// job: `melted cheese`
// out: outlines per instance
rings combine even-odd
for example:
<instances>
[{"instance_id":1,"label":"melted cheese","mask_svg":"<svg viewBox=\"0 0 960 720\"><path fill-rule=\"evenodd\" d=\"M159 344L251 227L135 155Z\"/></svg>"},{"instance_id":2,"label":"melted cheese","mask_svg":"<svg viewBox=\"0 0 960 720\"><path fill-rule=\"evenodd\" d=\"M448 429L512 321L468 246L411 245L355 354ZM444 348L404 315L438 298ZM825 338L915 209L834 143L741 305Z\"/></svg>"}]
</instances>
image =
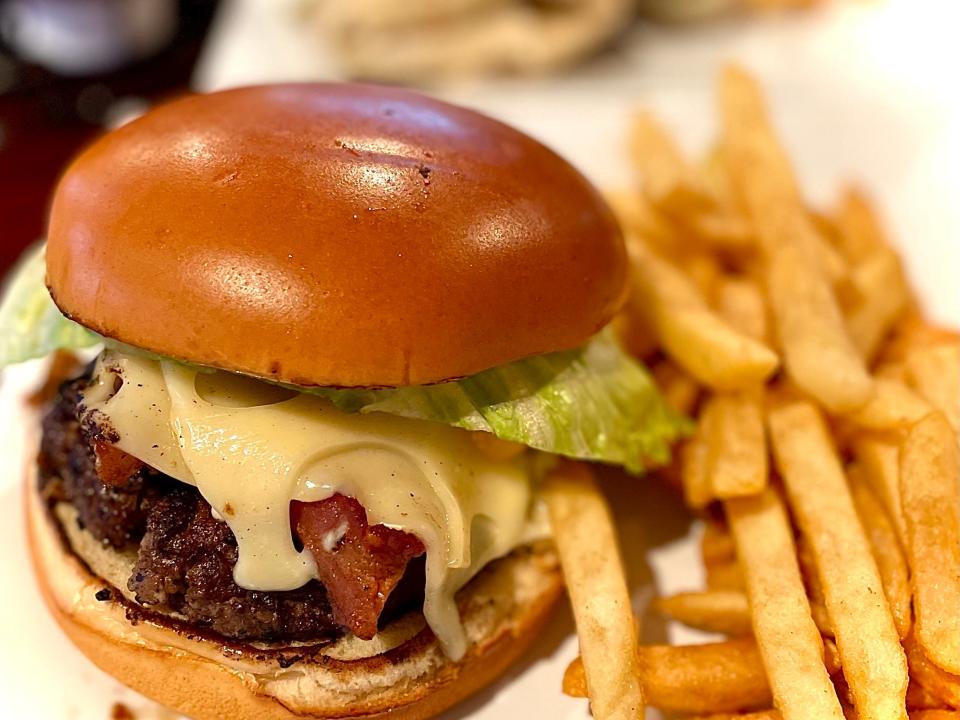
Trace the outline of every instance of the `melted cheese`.
<instances>
[{"instance_id":1,"label":"melted cheese","mask_svg":"<svg viewBox=\"0 0 960 720\"><path fill-rule=\"evenodd\" d=\"M533 505L529 465L524 457L498 461L481 452L467 432L439 424L374 413L365 415L342 413L326 400L225 373L208 373L174 363L108 351L100 357L93 383L83 397L88 412L101 413L119 436L117 447L178 480L194 485L238 538L238 558L233 577L242 588L277 591L297 589L316 575L311 553L295 548L289 521L290 501L317 501L339 493L356 498L366 510L370 524L379 523L414 534L426 547L426 579L424 616L448 655L459 659L467 647L453 595L486 564L530 539L529 519ZM124 381L115 392L117 375Z\"/></svg>"}]
</instances>

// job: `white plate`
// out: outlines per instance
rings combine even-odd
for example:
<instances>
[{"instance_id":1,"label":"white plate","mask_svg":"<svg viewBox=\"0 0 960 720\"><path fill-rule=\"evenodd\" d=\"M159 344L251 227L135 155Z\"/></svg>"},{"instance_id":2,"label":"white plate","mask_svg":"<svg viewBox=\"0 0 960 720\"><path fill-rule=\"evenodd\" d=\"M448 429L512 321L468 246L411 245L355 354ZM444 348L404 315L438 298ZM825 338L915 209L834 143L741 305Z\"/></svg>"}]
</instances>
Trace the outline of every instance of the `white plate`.
<instances>
[{"instance_id":1,"label":"white plate","mask_svg":"<svg viewBox=\"0 0 960 720\"><path fill-rule=\"evenodd\" d=\"M689 31L640 29L621 52L562 80L448 88L443 94L507 120L554 146L601 186L622 185L630 179L623 151L625 122L632 107L641 104L654 108L691 148L703 148L713 129L713 81L723 59L738 58L758 70L770 90L775 116L812 200L827 202L846 179L860 179L880 200L890 226L908 260L911 275L936 317L960 325L960 292L955 277L960 264L960 206L953 197L960 184L960 115L951 75L958 65L947 4L891 3L884 9L841 9L761 23L730 23ZM0 717L107 720L112 703L123 702L142 720L174 717L101 673L66 642L42 608L25 555L19 468L26 459L22 435L29 420L19 408L20 388L38 372L34 366L7 372L0 390L1 505L7 513L0 527L0 618ZM699 587L702 577L691 523L672 494L648 482L610 483L637 609L645 616L643 640L685 642L703 637L662 623L645 611L651 595ZM330 75L321 54L286 15L266 12L266 0L238 0L222 21L198 81L204 89L257 81L295 79ZM564 667L577 654L568 607L561 606L532 653L500 682L443 717L488 720L549 717L564 720L589 717L584 702L563 697L558 688Z\"/></svg>"}]
</instances>

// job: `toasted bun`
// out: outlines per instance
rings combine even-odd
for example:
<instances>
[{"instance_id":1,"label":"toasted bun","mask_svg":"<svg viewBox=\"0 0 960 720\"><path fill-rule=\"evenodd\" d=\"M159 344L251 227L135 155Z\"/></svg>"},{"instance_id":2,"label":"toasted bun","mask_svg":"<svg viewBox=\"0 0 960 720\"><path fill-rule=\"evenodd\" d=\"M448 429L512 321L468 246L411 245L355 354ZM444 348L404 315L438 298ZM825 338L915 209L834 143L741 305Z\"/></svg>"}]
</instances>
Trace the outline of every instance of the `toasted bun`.
<instances>
[{"instance_id":1,"label":"toasted bun","mask_svg":"<svg viewBox=\"0 0 960 720\"><path fill-rule=\"evenodd\" d=\"M98 601L94 595L106 586L66 544L57 522L42 503L31 482L26 492L29 545L36 574L46 602L58 623L78 648L100 668L146 696L198 720L244 719L277 720L336 718L415 720L432 717L492 682L529 646L561 591L562 583L554 554L544 546L537 551L515 553L485 570L458 596L470 645L467 655L458 663L447 661L429 630L423 630L396 648L375 656L319 656L282 667L275 655L248 648L242 652L231 651L216 642L179 633L169 625L145 619L133 625L127 618L125 604L115 599Z\"/></svg>"},{"instance_id":2,"label":"toasted bun","mask_svg":"<svg viewBox=\"0 0 960 720\"><path fill-rule=\"evenodd\" d=\"M386 386L429 383L464 376L527 356L576 347L608 322L624 298L626 258L622 238L612 214L588 181L556 154L524 134L480 114L400 89L348 84L295 84L244 88L175 100L102 137L75 160L63 177L52 200L47 247L47 281L56 302L66 315L102 334L142 348L194 362L301 385Z\"/></svg>"}]
</instances>

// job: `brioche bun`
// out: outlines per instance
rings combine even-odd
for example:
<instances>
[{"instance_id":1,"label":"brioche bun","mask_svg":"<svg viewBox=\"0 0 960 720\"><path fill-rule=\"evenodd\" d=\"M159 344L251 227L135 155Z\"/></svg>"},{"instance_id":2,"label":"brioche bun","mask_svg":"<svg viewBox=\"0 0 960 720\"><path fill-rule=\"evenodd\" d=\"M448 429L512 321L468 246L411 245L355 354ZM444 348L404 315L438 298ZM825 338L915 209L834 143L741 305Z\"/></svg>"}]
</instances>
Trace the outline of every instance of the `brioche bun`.
<instances>
[{"instance_id":1,"label":"brioche bun","mask_svg":"<svg viewBox=\"0 0 960 720\"><path fill-rule=\"evenodd\" d=\"M431 383L464 376L531 355L578 347L610 320L626 294L626 258L622 237L611 211L586 179L559 156L524 134L480 114L404 90L352 84L295 84L243 88L175 100L100 138L65 171L53 199L48 229L47 282L57 306L69 317L103 335L170 357L304 386L393 386Z\"/></svg>"},{"instance_id":2,"label":"brioche bun","mask_svg":"<svg viewBox=\"0 0 960 720\"><path fill-rule=\"evenodd\" d=\"M377 655L339 650L336 658L321 654L282 664L274 651L229 645L178 631L175 624L149 617L131 623L121 592L91 571L67 540L68 534L40 499L31 476L26 493L29 549L42 594L55 619L75 645L101 669L153 700L196 719L253 718L260 720L291 720L309 718L417 720L432 717L491 683L529 647L563 588L555 554L547 544L517 552L490 565L457 596L470 645L466 656L457 663L447 660L429 630L421 630L397 647ZM108 587L111 598L98 601L96 594ZM304 648L293 647L286 656L304 654ZM99 553L116 552L100 546Z\"/></svg>"}]
</instances>

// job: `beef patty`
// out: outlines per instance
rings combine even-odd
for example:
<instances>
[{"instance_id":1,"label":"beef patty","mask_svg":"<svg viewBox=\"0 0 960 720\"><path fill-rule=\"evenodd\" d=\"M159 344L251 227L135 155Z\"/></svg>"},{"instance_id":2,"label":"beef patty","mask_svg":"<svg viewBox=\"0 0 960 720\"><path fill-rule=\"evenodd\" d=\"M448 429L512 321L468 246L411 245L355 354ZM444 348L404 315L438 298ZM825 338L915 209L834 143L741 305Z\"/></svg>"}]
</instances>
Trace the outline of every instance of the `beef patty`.
<instances>
[{"instance_id":1,"label":"beef patty","mask_svg":"<svg viewBox=\"0 0 960 720\"><path fill-rule=\"evenodd\" d=\"M286 641L320 642L334 639L350 631L362 637L371 635L381 625L422 604L424 579L423 548L416 537L380 526L367 526L365 512L354 499L338 496L310 505L327 507L296 509L296 529L304 536L295 538L313 552L322 552L310 530L323 531L318 519L350 525L340 548L334 548L330 557L317 558L322 578L337 584L329 589L315 579L297 590L277 592L247 590L236 585L231 574L238 555L236 540L227 524L215 518L197 489L136 462L132 476L103 482L98 474L94 445L103 439L79 422L81 395L88 376L65 383L44 419L39 464L39 490L48 503L67 502L75 506L79 525L102 543L117 548L137 546L137 564L127 584L139 603L154 611L179 613L192 625L237 641L281 642ZM388 593L364 593L349 585L352 581L367 589L372 577Z\"/></svg>"}]
</instances>

